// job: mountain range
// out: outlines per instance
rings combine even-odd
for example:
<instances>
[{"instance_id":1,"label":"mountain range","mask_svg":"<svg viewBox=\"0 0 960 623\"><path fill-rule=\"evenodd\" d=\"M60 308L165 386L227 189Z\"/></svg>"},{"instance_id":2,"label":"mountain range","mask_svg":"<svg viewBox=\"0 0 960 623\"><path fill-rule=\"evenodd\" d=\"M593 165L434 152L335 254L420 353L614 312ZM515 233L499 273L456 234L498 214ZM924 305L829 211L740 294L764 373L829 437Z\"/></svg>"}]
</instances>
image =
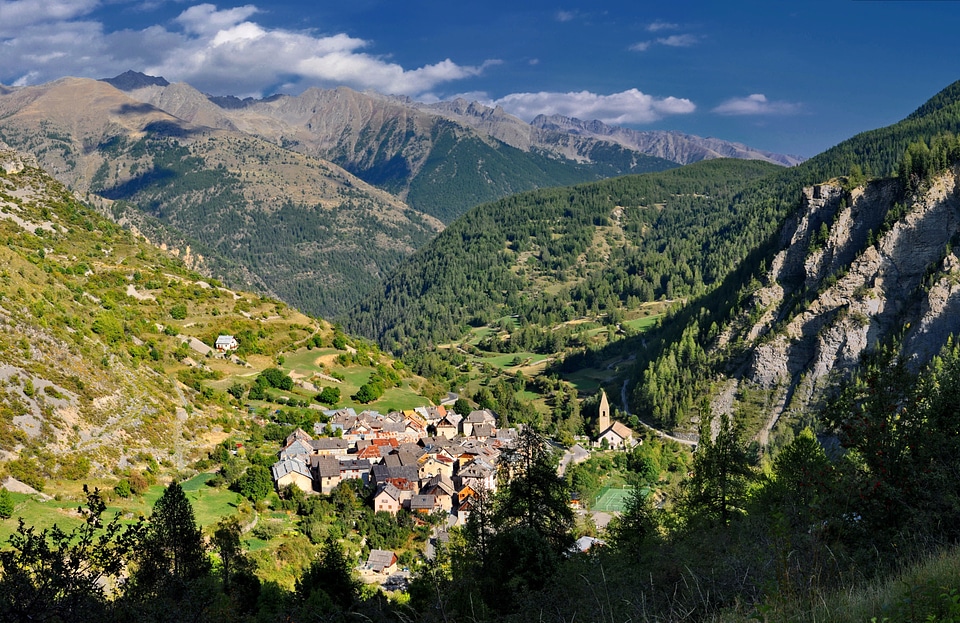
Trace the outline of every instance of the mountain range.
<instances>
[{"instance_id":1,"label":"mountain range","mask_svg":"<svg viewBox=\"0 0 960 623\"><path fill-rule=\"evenodd\" d=\"M532 188L569 184L627 173L663 170L685 162L727 153L777 160L775 156L736 146L692 137L672 137L671 160L643 153L624 138L630 133L611 131L616 140L600 137L600 132L542 130L495 109L455 101L447 108L341 88L330 90L311 89L298 96L275 96L259 100L208 96L183 83L171 84L163 78L129 72L103 81L69 78L33 87L0 87L0 141L36 154L42 166L120 222L132 224L152 240L180 252L200 269L220 275L230 283L271 293L313 314L337 315L357 304L399 261L434 237L443 227L473 205Z\"/></svg>"}]
</instances>

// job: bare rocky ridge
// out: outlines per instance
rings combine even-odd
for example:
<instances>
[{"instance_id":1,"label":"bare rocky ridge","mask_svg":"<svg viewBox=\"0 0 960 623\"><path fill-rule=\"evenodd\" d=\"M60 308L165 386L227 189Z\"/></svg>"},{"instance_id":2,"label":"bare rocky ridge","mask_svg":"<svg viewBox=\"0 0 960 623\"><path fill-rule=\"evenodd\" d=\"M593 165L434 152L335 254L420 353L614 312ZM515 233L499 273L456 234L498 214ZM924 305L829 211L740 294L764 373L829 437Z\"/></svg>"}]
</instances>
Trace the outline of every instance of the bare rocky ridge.
<instances>
[{"instance_id":1,"label":"bare rocky ridge","mask_svg":"<svg viewBox=\"0 0 960 623\"><path fill-rule=\"evenodd\" d=\"M443 119L457 123L461 132L474 134L483 141L494 139L523 151L538 151L578 162L590 162L597 147L614 145L640 155L657 157L680 164L721 157L757 159L790 166L800 163L802 158L757 150L741 144L672 132L643 132L558 116L540 116L529 124L497 107L493 108L461 98L430 104L368 92L360 93L344 87L329 90L309 89L298 96L275 96L262 100L237 100L236 106L219 106L224 98L211 98L184 84L164 85L148 80L137 82L127 79L131 96L193 123L246 132L309 154L332 160L352 170L366 170L373 167L375 159L404 158L410 176L415 176L429 155L438 120Z\"/></svg>"},{"instance_id":2,"label":"bare rocky ridge","mask_svg":"<svg viewBox=\"0 0 960 623\"><path fill-rule=\"evenodd\" d=\"M639 131L605 124L599 121L585 121L559 115L540 115L531 122L531 126L541 131L544 138L559 134L569 134L587 139L611 142L654 156L682 164L686 164L712 158L730 158L764 160L776 164L793 166L802 162L803 158L754 149L746 145L714 138L707 138L671 131Z\"/></svg>"},{"instance_id":3,"label":"bare rocky ridge","mask_svg":"<svg viewBox=\"0 0 960 623\"><path fill-rule=\"evenodd\" d=\"M802 208L785 226L780 237L783 250L776 255L766 276L765 285L754 292L749 308L756 320L751 323L746 312L720 339L720 347L744 338L750 346L747 363L731 376L770 390L779 397L776 408L768 414L770 427L788 409L801 409L818 398L822 389L854 368L863 353L905 328L903 351L914 367L929 361L946 342L949 336L960 334L960 261L949 245L960 229L960 172L956 169L936 179L924 192L908 198L906 214L880 235L883 225L900 193L896 180L877 181L846 193L836 182L805 189Z\"/></svg>"}]
</instances>

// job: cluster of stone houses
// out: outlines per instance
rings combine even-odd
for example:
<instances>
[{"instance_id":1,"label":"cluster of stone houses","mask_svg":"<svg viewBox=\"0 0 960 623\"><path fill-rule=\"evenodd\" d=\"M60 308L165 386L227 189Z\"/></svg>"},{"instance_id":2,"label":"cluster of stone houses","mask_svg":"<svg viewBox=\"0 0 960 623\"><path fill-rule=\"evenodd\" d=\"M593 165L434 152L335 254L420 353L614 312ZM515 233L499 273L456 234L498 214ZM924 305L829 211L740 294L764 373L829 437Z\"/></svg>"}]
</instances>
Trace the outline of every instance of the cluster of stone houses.
<instances>
[{"instance_id":1,"label":"cluster of stone houses","mask_svg":"<svg viewBox=\"0 0 960 623\"><path fill-rule=\"evenodd\" d=\"M329 494L341 481L360 478L367 485L375 487L374 510L395 514L402 508L414 513L428 514L440 511L456 515L459 522L466 519L479 490L495 491L496 485L496 465L502 450L513 446L517 438L516 429L498 429L495 415L490 410L476 410L463 417L441 405L385 414L368 410L357 414L354 409L324 411L330 422L316 424L314 434L319 435L333 431L339 436L315 437L299 428L288 436L271 471L278 489L292 484L307 492Z\"/></svg>"}]
</instances>

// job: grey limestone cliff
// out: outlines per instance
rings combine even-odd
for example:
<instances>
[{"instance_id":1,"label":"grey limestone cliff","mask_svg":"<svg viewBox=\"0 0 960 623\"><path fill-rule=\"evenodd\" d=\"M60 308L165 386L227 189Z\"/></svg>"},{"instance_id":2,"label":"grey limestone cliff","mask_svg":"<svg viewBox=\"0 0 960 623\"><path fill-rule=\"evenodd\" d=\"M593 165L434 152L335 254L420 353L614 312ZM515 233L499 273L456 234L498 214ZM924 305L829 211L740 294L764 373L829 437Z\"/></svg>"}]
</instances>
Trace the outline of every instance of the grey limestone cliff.
<instances>
[{"instance_id":1,"label":"grey limestone cliff","mask_svg":"<svg viewBox=\"0 0 960 623\"><path fill-rule=\"evenodd\" d=\"M960 181L956 170L937 178L925 191L903 198L897 180L878 181L847 191L836 182L804 189L801 208L781 231L780 247L760 287L753 292L743 315L720 337L720 347L739 342L747 346L743 363L729 376L779 394L769 418L768 428L789 408L804 409L830 383L845 376L865 352L902 333L903 354L915 367L929 361L952 335L960 334L960 262L949 245L960 231Z\"/></svg>"}]
</instances>

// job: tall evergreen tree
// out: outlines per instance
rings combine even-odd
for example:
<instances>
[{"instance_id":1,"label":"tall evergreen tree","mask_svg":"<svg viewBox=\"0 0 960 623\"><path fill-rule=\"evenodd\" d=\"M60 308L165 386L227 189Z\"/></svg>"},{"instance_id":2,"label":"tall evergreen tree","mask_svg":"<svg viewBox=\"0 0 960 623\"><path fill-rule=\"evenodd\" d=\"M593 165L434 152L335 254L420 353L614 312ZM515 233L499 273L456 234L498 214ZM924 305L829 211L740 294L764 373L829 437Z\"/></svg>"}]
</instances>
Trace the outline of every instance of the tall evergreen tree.
<instances>
[{"instance_id":1,"label":"tall evergreen tree","mask_svg":"<svg viewBox=\"0 0 960 623\"><path fill-rule=\"evenodd\" d=\"M501 485L497 495L497 502L494 517L498 532L520 526L531 529L546 539L555 551L560 552L566 549L572 541L573 513L569 505L569 494L565 480L557 475L556 465L547 442L530 427L524 427L519 436L516 448L504 453L501 458Z\"/></svg>"},{"instance_id":2,"label":"tall evergreen tree","mask_svg":"<svg viewBox=\"0 0 960 623\"><path fill-rule=\"evenodd\" d=\"M211 568L201 530L196 523L192 506L180 485L175 482L169 485L154 506L137 561L137 569L130 578L136 593L143 594L156 594L168 591L172 593L181 589L191 582L209 574Z\"/></svg>"},{"instance_id":3,"label":"tall evergreen tree","mask_svg":"<svg viewBox=\"0 0 960 623\"><path fill-rule=\"evenodd\" d=\"M713 416L709 415L701 421L699 443L693 459L693 476L683 484L683 489L679 505L681 513L689 523L728 524L733 515L742 511L746 498L748 484L756 475L753 465L756 459L743 442L740 430L734 426L727 414L719 416L719 424L714 437L712 428ZM709 405L704 408L709 413Z\"/></svg>"}]
</instances>

